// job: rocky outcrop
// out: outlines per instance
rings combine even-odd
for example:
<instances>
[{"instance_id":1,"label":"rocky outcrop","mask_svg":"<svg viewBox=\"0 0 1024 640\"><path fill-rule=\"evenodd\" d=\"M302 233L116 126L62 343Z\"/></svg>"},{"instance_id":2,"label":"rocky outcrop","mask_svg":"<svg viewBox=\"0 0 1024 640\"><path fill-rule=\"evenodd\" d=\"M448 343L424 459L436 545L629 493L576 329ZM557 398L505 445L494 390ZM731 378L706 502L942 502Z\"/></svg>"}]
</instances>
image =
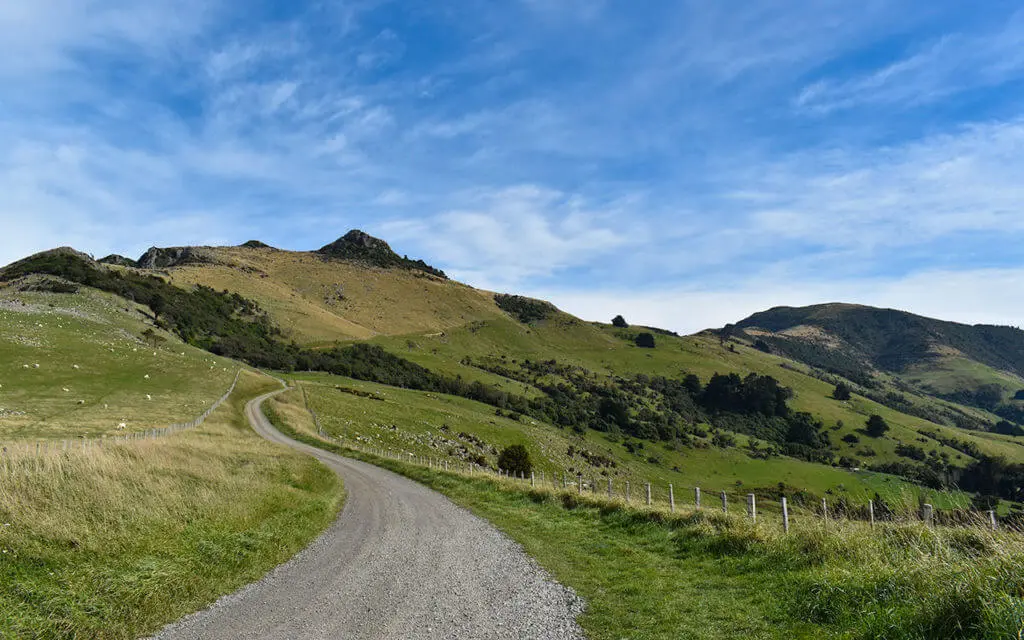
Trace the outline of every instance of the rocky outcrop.
<instances>
[{"instance_id":1,"label":"rocky outcrop","mask_svg":"<svg viewBox=\"0 0 1024 640\"><path fill-rule=\"evenodd\" d=\"M98 262L105 264L127 267L134 267L138 266L136 261L118 254L112 254L98 260Z\"/></svg>"},{"instance_id":2,"label":"rocky outcrop","mask_svg":"<svg viewBox=\"0 0 1024 640\"><path fill-rule=\"evenodd\" d=\"M152 247L143 254L136 263L138 267L144 269L163 269L190 264L210 264L215 262L214 258L205 249L198 247L172 247L164 248Z\"/></svg>"},{"instance_id":3,"label":"rocky outcrop","mask_svg":"<svg viewBox=\"0 0 1024 640\"><path fill-rule=\"evenodd\" d=\"M397 255L385 241L374 237L360 230L352 230L337 240L319 249L315 252L327 259L351 260L365 263L384 268L402 268L422 271L443 278L448 278L444 272L431 266L420 260L411 260L407 257Z\"/></svg>"}]
</instances>

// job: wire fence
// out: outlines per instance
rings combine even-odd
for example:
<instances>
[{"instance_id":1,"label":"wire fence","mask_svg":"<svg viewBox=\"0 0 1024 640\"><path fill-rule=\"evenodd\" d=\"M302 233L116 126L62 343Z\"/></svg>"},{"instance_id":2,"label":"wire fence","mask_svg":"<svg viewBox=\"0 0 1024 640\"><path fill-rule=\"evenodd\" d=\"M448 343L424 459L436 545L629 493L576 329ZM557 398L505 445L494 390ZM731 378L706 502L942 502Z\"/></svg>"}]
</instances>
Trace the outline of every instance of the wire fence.
<instances>
[{"instance_id":1,"label":"wire fence","mask_svg":"<svg viewBox=\"0 0 1024 640\"><path fill-rule=\"evenodd\" d=\"M227 400L236 388L243 369L239 369L233 381L227 391L194 420L184 423L177 423L162 427L124 434L106 436L86 437L58 440L42 440L31 442L12 442L0 444L0 459L5 458L32 456L42 456L58 452L97 448L117 443L154 439L171 435L203 424L215 410Z\"/></svg>"},{"instance_id":2,"label":"wire fence","mask_svg":"<svg viewBox=\"0 0 1024 640\"><path fill-rule=\"evenodd\" d=\"M830 502L829 498L809 499L779 495L768 497L751 492L732 491L689 486L683 487L668 483L639 482L598 476L587 477L580 473L538 471L516 474L457 459L437 458L406 452L345 442L345 446L365 454L470 477L484 476L525 490L549 492L598 502L623 504L638 508L676 513L688 509L703 509L740 514L756 522L774 521L786 534L798 523L813 521L821 523L860 522L872 527L882 523L917 522L930 527L946 526L955 527L980 526L994 531L1006 527L994 510L953 509L938 511L931 503L921 502L912 507L905 505L895 506L885 501L868 500L863 504L854 504L846 497Z\"/></svg>"}]
</instances>

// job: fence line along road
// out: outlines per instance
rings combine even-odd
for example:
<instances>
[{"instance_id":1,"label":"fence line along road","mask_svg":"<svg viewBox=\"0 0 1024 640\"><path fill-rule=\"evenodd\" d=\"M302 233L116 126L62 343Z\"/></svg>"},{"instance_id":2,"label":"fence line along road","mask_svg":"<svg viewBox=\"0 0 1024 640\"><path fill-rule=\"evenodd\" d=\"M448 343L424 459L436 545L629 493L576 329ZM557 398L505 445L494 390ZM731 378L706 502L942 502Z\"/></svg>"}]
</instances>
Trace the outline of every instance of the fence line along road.
<instances>
[{"instance_id":1,"label":"fence line along road","mask_svg":"<svg viewBox=\"0 0 1024 640\"><path fill-rule=\"evenodd\" d=\"M616 491L611 477L607 481L607 497L600 494L596 480L584 481L582 474L554 473L547 477L544 472L517 475L503 470L484 467L467 461L438 458L345 442L344 446L365 454L422 466L433 470L469 476L486 476L530 490L544 489L555 493L581 496L589 495L593 500L630 502L630 481L623 481L621 494ZM953 511L940 522L939 512L930 504L923 503L904 520L898 520L896 511L889 511L887 517L893 521L914 521L932 527L944 524L959 526L979 525L994 531L999 528L999 520L995 511ZM840 511L823 498L820 505L800 511L805 516L815 518L826 525L843 520L862 521L873 527L880 518L879 506L871 499L865 507L850 507L847 500L844 511ZM643 483L646 499L634 504L640 507L646 506L655 510L667 508L673 513L679 508L673 485L667 484L665 503L654 499L651 483ZM779 527L788 534L794 521L793 504L784 497L777 501L770 501L771 507L779 506ZM763 510L759 513L758 496L754 493L742 494L745 516L754 522L765 521ZM720 491L721 505L713 508L729 514L730 510L727 491ZM701 510L701 487L694 487L693 509ZM324 438L322 429L318 424L318 431Z\"/></svg>"},{"instance_id":2,"label":"fence line along road","mask_svg":"<svg viewBox=\"0 0 1024 640\"><path fill-rule=\"evenodd\" d=\"M168 436L203 424L209 416L227 400L236 388L242 369L239 369L228 390L199 416L190 422L175 424L122 435L27 442L0 443L0 458L16 455L22 456L29 454L42 455L62 451L100 447L108 443L128 442Z\"/></svg>"}]
</instances>

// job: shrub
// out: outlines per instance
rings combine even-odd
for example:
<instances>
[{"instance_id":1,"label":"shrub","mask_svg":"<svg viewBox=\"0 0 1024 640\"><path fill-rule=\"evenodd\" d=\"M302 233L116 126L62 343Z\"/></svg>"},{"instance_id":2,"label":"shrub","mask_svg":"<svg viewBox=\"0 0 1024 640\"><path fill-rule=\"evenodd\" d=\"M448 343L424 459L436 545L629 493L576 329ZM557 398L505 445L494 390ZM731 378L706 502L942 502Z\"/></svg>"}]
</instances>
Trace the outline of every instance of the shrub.
<instances>
[{"instance_id":1,"label":"shrub","mask_svg":"<svg viewBox=\"0 0 1024 640\"><path fill-rule=\"evenodd\" d=\"M630 327L622 315L617 315L612 321L612 326L619 328L627 328Z\"/></svg>"},{"instance_id":2,"label":"shrub","mask_svg":"<svg viewBox=\"0 0 1024 640\"><path fill-rule=\"evenodd\" d=\"M498 460L498 468L512 475L517 476L521 474L528 477L532 471L532 463L527 449L522 444L514 444L504 448L499 455Z\"/></svg>"},{"instance_id":3,"label":"shrub","mask_svg":"<svg viewBox=\"0 0 1024 640\"><path fill-rule=\"evenodd\" d=\"M635 343L638 347L647 348L655 348L655 339L653 334L648 332L644 332L637 335L635 339Z\"/></svg>"},{"instance_id":4,"label":"shrub","mask_svg":"<svg viewBox=\"0 0 1024 640\"><path fill-rule=\"evenodd\" d=\"M848 401L851 397L851 388L845 382L839 382L836 386L832 394L833 398L840 401Z\"/></svg>"},{"instance_id":5,"label":"shrub","mask_svg":"<svg viewBox=\"0 0 1024 640\"><path fill-rule=\"evenodd\" d=\"M890 428L884 419L876 414L870 416L866 423L866 432L870 437L877 438L883 436Z\"/></svg>"}]
</instances>

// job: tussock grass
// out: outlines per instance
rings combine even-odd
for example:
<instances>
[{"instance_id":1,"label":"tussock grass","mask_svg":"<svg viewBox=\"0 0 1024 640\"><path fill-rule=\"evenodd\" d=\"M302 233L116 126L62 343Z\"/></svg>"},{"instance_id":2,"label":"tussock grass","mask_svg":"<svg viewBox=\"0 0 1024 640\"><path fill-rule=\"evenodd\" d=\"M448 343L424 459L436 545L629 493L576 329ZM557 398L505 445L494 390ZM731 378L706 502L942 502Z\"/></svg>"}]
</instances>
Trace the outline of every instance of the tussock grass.
<instances>
[{"instance_id":1,"label":"tussock grass","mask_svg":"<svg viewBox=\"0 0 1024 640\"><path fill-rule=\"evenodd\" d=\"M591 638L885 638L893 640L1017 638L1024 625L1024 537L1019 532L986 530L983 526L930 528L919 522L878 523L874 529L860 521L823 521L799 514L790 534L784 534L776 517L765 517L755 523L743 515L710 508L681 507L676 511L548 488L476 474L449 473L369 455L316 436L305 422L284 427L299 439L389 468L439 491L488 520L518 541L547 569L586 598L589 607L580 621Z\"/></svg>"},{"instance_id":2,"label":"tussock grass","mask_svg":"<svg viewBox=\"0 0 1024 640\"><path fill-rule=\"evenodd\" d=\"M164 438L53 454L33 460L16 460L0 470L0 637L93 638L133 638L156 629L257 578L301 549L335 517L343 497L338 477L317 462L262 440L248 429L241 411L246 400L276 385L264 377L244 373L235 394L202 427Z\"/></svg>"}]
</instances>

